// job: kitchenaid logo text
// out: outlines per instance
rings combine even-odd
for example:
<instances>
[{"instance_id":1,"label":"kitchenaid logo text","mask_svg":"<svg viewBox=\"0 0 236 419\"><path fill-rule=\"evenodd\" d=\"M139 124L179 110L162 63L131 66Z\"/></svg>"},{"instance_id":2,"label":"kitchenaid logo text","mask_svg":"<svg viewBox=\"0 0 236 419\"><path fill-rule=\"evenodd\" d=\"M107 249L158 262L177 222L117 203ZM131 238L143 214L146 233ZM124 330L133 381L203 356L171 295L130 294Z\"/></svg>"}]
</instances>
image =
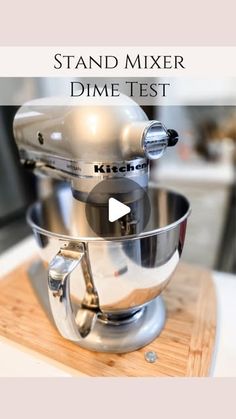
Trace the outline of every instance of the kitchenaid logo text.
<instances>
[{"instance_id":1,"label":"kitchenaid logo text","mask_svg":"<svg viewBox=\"0 0 236 419\"><path fill-rule=\"evenodd\" d=\"M113 165L114 166L102 164L98 165L99 164L94 165L94 172L97 173L103 174L108 173L123 173L142 170L147 168L147 163L137 164L133 164L129 163L126 165L119 166Z\"/></svg>"}]
</instances>

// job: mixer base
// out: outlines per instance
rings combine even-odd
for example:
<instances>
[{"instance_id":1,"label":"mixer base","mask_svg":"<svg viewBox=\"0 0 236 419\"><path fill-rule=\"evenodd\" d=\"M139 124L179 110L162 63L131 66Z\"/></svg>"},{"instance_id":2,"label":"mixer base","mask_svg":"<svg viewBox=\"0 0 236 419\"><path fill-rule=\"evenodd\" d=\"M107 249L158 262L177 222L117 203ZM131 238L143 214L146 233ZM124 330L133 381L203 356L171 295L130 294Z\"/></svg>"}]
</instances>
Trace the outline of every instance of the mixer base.
<instances>
[{"instance_id":1,"label":"mixer base","mask_svg":"<svg viewBox=\"0 0 236 419\"><path fill-rule=\"evenodd\" d=\"M93 329L90 333L88 337L79 342L79 346L93 351L115 353L124 353L133 351L145 346L155 339L160 333L164 327L166 314L165 311L165 306L162 297L158 297L143 307L141 316L128 323L122 324L122 322L118 325L105 324L99 321L97 321Z\"/></svg>"},{"instance_id":2,"label":"mixer base","mask_svg":"<svg viewBox=\"0 0 236 419\"><path fill-rule=\"evenodd\" d=\"M125 353L137 350L145 346L154 340L161 332L164 326L166 317L165 306L162 297L159 296L141 308L141 311L135 315L129 321L119 322L119 324L106 323L98 320L93 329L86 338L78 342L79 346L92 351L114 353ZM28 273L31 284L41 304L52 322L54 323L52 316L48 297L47 282L47 274L42 262L36 262L30 266Z\"/></svg>"}]
</instances>

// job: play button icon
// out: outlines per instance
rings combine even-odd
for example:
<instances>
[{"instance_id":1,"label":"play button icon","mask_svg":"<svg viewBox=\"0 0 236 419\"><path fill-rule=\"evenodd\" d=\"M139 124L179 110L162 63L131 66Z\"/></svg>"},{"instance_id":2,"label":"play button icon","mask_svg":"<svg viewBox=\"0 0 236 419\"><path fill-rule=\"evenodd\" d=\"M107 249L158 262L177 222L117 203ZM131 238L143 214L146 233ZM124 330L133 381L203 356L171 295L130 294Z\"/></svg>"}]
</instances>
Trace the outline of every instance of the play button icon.
<instances>
[{"instance_id":1,"label":"play button icon","mask_svg":"<svg viewBox=\"0 0 236 419\"><path fill-rule=\"evenodd\" d=\"M109 222L114 222L119 219L131 212L131 208L118 200L114 198L109 198L108 203L108 216Z\"/></svg>"},{"instance_id":2,"label":"play button icon","mask_svg":"<svg viewBox=\"0 0 236 419\"><path fill-rule=\"evenodd\" d=\"M130 179L117 178L100 181L90 192L87 196L81 196L77 206L81 206L80 210L83 214L83 202L85 202L85 209L86 221L88 225L81 223L81 229L88 232L86 238L95 233L96 236L106 239L122 238L125 236L130 236L137 235L144 231L150 216L150 204L148 195L145 189L141 187L138 183ZM80 211L76 211L77 217Z\"/></svg>"}]
</instances>

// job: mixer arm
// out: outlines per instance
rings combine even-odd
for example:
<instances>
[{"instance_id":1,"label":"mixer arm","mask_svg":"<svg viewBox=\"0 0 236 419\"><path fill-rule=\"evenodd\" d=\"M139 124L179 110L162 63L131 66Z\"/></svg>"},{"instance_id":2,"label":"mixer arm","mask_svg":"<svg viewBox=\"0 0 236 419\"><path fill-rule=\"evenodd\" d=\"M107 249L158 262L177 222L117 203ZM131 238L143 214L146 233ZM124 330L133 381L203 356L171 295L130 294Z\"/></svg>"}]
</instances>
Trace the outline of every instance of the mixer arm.
<instances>
[{"instance_id":1,"label":"mixer arm","mask_svg":"<svg viewBox=\"0 0 236 419\"><path fill-rule=\"evenodd\" d=\"M62 336L70 340L78 341L86 337L90 332L95 324L98 313L100 312L97 292L93 283L85 247L82 243L72 243L66 248L62 248L53 259L49 265L48 280L48 285L49 299L52 313L57 327ZM73 310L70 295L70 275L81 262L86 289L86 293L81 305L76 315L73 312Z\"/></svg>"}]
</instances>

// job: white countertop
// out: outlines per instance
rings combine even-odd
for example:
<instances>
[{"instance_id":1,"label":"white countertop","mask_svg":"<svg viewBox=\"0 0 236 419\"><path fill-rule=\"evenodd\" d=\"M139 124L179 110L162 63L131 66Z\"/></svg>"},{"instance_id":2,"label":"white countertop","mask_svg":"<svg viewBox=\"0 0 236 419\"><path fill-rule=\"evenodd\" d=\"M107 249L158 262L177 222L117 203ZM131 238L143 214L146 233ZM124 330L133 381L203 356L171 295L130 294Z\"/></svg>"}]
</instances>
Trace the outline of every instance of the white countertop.
<instances>
[{"instance_id":1,"label":"white countertop","mask_svg":"<svg viewBox=\"0 0 236 419\"><path fill-rule=\"evenodd\" d=\"M236 319L236 276L229 274L217 272L213 272L213 276L217 297L217 326L216 347L211 370L211 376L216 377L236 377L236 329L235 325ZM10 341L4 338L0 337L0 377L67 377L73 374L58 363L54 363L49 359ZM36 245L33 237L29 237L4 253L0 255L0 278L15 268L35 254L36 249Z\"/></svg>"}]
</instances>

